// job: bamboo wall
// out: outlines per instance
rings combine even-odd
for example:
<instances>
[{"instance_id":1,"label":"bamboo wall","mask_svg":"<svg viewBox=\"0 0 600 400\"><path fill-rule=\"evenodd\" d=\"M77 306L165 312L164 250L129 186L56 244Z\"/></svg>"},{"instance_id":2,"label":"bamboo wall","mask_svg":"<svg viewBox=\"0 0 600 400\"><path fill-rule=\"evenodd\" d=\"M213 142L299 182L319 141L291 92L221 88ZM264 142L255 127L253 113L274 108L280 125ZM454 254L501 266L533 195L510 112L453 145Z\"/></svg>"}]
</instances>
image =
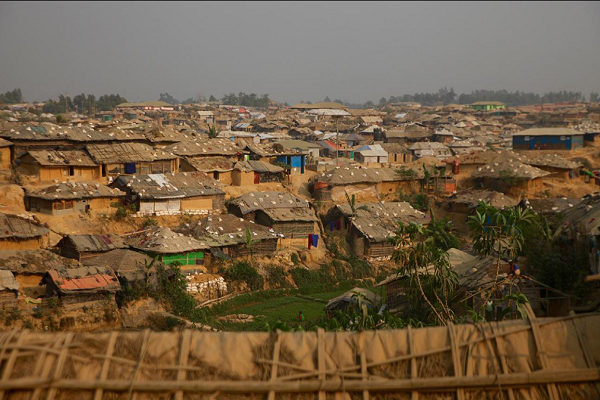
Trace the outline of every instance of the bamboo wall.
<instances>
[{"instance_id":1,"label":"bamboo wall","mask_svg":"<svg viewBox=\"0 0 600 400\"><path fill-rule=\"evenodd\" d=\"M351 332L308 332L242 333L204 332L188 330L180 332L153 332L149 331L92 333L11 331L0 333L0 399L92 399L135 398L140 399L170 398L181 400L185 398L304 399L350 398L357 399L471 399L548 400L596 399L600 397L600 344L595 338L600 330L600 315L588 315L554 319L534 319L475 325L470 324L400 330Z\"/></svg>"}]
</instances>

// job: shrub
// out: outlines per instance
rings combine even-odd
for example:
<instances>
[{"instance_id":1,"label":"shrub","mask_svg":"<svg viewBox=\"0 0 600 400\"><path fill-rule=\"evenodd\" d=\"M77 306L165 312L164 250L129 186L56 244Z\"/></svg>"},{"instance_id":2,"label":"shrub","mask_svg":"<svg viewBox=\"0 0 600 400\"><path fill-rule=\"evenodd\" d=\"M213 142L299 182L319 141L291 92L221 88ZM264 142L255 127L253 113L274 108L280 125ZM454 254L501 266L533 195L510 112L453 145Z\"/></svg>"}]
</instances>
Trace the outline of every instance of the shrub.
<instances>
[{"instance_id":1,"label":"shrub","mask_svg":"<svg viewBox=\"0 0 600 400\"><path fill-rule=\"evenodd\" d=\"M224 273L226 279L233 281L243 282L247 283L251 290L262 290L264 285L263 279L261 275L246 261L240 261L235 264L229 267Z\"/></svg>"},{"instance_id":2,"label":"shrub","mask_svg":"<svg viewBox=\"0 0 600 400\"><path fill-rule=\"evenodd\" d=\"M291 260L294 265L298 265L299 263L299 258L297 254L296 253L292 253L291 256Z\"/></svg>"},{"instance_id":3,"label":"shrub","mask_svg":"<svg viewBox=\"0 0 600 400\"><path fill-rule=\"evenodd\" d=\"M149 227L158 226L158 222L155 218L149 217L145 219L143 223L143 227L144 229Z\"/></svg>"},{"instance_id":4,"label":"shrub","mask_svg":"<svg viewBox=\"0 0 600 400\"><path fill-rule=\"evenodd\" d=\"M285 270L281 267L276 265L266 266L267 277L269 283L272 288L282 288L290 286L286 280L286 274Z\"/></svg>"}]
</instances>

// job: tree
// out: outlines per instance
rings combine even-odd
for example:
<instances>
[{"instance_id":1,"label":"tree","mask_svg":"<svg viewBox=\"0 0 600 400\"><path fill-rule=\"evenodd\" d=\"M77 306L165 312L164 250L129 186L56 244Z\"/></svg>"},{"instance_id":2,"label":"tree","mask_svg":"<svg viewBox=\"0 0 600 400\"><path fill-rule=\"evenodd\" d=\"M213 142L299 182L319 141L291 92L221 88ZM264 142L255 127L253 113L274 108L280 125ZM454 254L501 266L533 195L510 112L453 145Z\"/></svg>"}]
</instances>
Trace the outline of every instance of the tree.
<instances>
[{"instance_id":1,"label":"tree","mask_svg":"<svg viewBox=\"0 0 600 400\"><path fill-rule=\"evenodd\" d=\"M209 102L215 102L218 100L212 95L210 95L209 100Z\"/></svg>"},{"instance_id":2,"label":"tree","mask_svg":"<svg viewBox=\"0 0 600 400\"><path fill-rule=\"evenodd\" d=\"M433 209L430 209L430 214L431 220L428 226L428 229L431 233L432 238L433 237L435 246L447 251L452 248L456 248L460 247L460 240L450 231L452 230L450 221L447 216L441 220L437 220L434 215Z\"/></svg>"},{"instance_id":3,"label":"tree","mask_svg":"<svg viewBox=\"0 0 600 400\"><path fill-rule=\"evenodd\" d=\"M485 201L480 201L475 215L469 217L467 222L473 242L473 249L482 257L488 256L496 251L496 271L493 285L488 294L485 304L491 295L496 291L497 287L500 264L503 256L514 258L522 251L525 238L523 233L525 228L533 223L534 215L532 211L528 209L523 209L516 207L505 210L498 209Z\"/></svg>"},{"instance_id":4,"label":"tree","mask_svg":"<svg viewBox=\"0 0 600 400\"><path fill-rule=\"evenodd\" d=\"M324 100L324 102L331 102L331 98L330 100L329 96L326 96Z\"/></svg>"},{"instance_id":5,"label":"tree","mask_svg":"<svg viewBox=\"0 0 600 400\"><path fill-rule=\"evenodd\" d=\"M600 95L596 92L592 92L591 94L590 92L590 97L589 101L592 102L600 102Z\"/></svg>"},{"instance_id":6,"label":"tree","mask_svg":"<svg viewBox=\"0 0 600 400\"><path fill-rule=\"evenodd\" d=\"M379 102L380 107L385 107L387 105L387 101L385 97L382 97Z\"/></svg>"},{"instance_id":7,"label":"tree","mask_svg":"<svg viewBox=\"0 0 600 400\"><path fill-rule=\"evenodd\" d=\"M127 100L118 94L111 94L109 95L104 95L99 98L96 104L97 111L110 111L114 109L117 105L128 102Z\"/></svg>"},{"instance_id":8,"label":"tree","mask_svg":"<svg viewBox=\"0 0 600 400\"><path fill-rule=\"evenodd\" d=\"M201 103L205 103L207 101L205 96L201 93L197 93L195 97L196 102ZM211 98L214 98L212 95Z\"/></svg>"},{"instance_id":9,"label":"tree","mask_svg":"<svg viewBox=\"0 0 600 400\"><path fill-rule=\"evenodd\" d=\"M160 96L159 101L161 101L174 105L180 104L180 102L176 99L167 93L166 92L164 93L160 93Z\"/></svg>"},{"instance_id":10,"label":"tree","mask_svg":"<svg viewBox=\"0 0 600 400\"><path fill-rule=\"evenodd\" d=\"M18 88L11 91L9 91L3 94L0 94L0 104L12 104L21 103L23 102L23 98L22 93L20 88Z\"/></svg>"},{"instance_id":11,"label":"tree","mask_svg":"<svg viewBox=\"0 0 600 400\"><path fill-rule=\"evenodd\" d=\"M458 282L456 273L451 268L447 252L443 249L436 245L436 233L428 228L420 225L414 224L405 225L400 222L399 227L394 236L388 239L395 247L391 258L399 266L397 273L405 279L405 285L406 294L414 307L420 308L425 304L438 323L443 325L455 318L449 306L449 300L452 296Z\"/></svg>"}]
</instances>

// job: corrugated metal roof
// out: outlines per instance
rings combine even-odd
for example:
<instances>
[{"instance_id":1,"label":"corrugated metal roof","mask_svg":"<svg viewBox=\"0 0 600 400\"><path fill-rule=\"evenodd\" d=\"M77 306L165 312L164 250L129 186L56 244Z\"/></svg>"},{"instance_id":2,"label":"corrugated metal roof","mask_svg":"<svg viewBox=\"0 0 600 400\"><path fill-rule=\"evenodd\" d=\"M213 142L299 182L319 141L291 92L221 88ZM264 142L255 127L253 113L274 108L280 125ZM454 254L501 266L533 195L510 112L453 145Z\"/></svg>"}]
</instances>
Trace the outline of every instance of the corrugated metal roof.
<instances>
[{"instance_id":1,"label":"corrugated metal roof","mask_svg":"<svg viewBox=\"0 0 600 400\"><path fill-rule=\"evenodd\" d=\"M200 196L208 196L224 194L217 181L201 172L184 172L180 173L157 174L139 175L123 175L118 177L112 185L123 189L127 188L142 199L159 199L180 198Z\"/></svg>"},{"instance_id":2,"label":"corrugated metal roof","mask_svg":"<svg viewBox=\"0 0 600 400\"><path fill-rule=\"evenodd\" d=\"M57 247L60 247L63 241L70 241L75 247L77 251L84 252L105 252L116 249L127 248L128 246L122 238L115 234L110 234L106 235L68 235L60 241Z\"/></svg>"},{"instance_id":3,"label":"corrugated metal roof","mask_svg":"<svg viewBox=\"0 0 600 400\"><path fill-rule=\"evenodd\" d=\"M301 199L289 193L281 192L271 192L251 192L238 197L230 202L231 205L239 207L240 211L245 214L261 209L288 208L308 208L309 204L307 200Z\"/></svg>"},{"instance_id":4,"label":"corrugated metal roof","mask_svg":"<svg viewBox=\"0 0 600 400\"><path fill-rule=\"evenodd\" d=\"M189 236L177 233L166 227L153 227L129 235L126 239L126 243L135 248L144 251L161 254L175 254L207 249L209 248L208 244L202 241L199 241Z\"/></svg>"},{"instance_id":5,"label":"corrugated metal roof","mask_svg":"<svg viewBox=\"0 0 600 400\"><path fill-rule=\"evenodd\" d=\"M42 226L33 220L28 219L10 214L0 213L0 239L9 238L33 238L45 235L49 233L49 229Z\"/></svg>"},{"instance_id":6,"label":"corrugated metal roof","mask_svg":"<svg viewBox=\"0 0 600 400\"><path fill-rule=\"evenodd\" d=\"M85 291L87 292L106 291L114 292L120 290L120 285L117 278L112 270L107 267L82 267L78 268L66 269L61 271L55 270L49 270L47 274L60 291L64 293L75 293Z\"/></svg>"},{"instance_id":7,"label":"corrugated metal roof","mask_svg":"<svg viewBox=\"0 0 600 400\"><path fill-rule=\"evenodd\" d=\"M109 187L98 183L72 182L67 182L54 185L35 191L27 192L27 197L38 198L49 200L78 199L103 198L113 198L125 196L125 193L118 189Z\"/></svg>"},{"instance_id":8,"label":"corrugated metal roof","mask_svg":"<svg viewBox=\"0 0 600 400\"><path fill-rule=\"evenodd\" d=\"M513 133L513 137L518 136L571 136L576 135L583 136L585 132L580 132L573 129L567 128L560 128L532 128L524 130L519 132Z\"/></svg>"}]
</instances>

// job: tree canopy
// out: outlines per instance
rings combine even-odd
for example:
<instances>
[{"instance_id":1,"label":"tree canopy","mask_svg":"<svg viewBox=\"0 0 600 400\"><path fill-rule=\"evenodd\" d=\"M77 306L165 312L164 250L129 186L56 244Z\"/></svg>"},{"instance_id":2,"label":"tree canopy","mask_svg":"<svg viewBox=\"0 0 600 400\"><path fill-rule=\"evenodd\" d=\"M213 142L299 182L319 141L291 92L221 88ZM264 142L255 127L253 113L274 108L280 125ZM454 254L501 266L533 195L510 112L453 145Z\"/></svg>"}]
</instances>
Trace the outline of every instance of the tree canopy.
<instances>
[{"instance_id":1,"label":"tree canopy","mask_svg":"<svg viewBox=\"0 0 600 400\"><path fill-rule=\"evenodd\" d=\"M253 107L263 108L267 108L269 104L269 99L268 94L264 94L259 96L256 93L248 94L241 92L237 94L231 93L222 97L222 102L227 105L233 105Z\"/></svg>"},{"instance_id":2,"label":"tree canopy","mask_svg":"<svg viewBox=\"0 0 600 400\"><path fill-rule=\"evenodd\" d=\"M20 88L18 88L11 91L7 91L6 93L2 94L0 94L0 104L14 104L23 102L23 98L22 93Z\"/></svg>"},{"instance_id":3,"label":"tree canopy","mask_svg":"<svg viewBox=\"0 0 600 400\"><path fill-rule=\"evenodd\" d=\"M100 111L109 111L119 104L127 102L127 100L118 94L103 95L98 99L92 94L87 95L83 93L70 98L62 94L58 96L58 100L49 99L45 104L42 110L45 113L60 114L69 111L75 111L81 113L85 113L89 114Z\"/></svg>"}]
</instances>

